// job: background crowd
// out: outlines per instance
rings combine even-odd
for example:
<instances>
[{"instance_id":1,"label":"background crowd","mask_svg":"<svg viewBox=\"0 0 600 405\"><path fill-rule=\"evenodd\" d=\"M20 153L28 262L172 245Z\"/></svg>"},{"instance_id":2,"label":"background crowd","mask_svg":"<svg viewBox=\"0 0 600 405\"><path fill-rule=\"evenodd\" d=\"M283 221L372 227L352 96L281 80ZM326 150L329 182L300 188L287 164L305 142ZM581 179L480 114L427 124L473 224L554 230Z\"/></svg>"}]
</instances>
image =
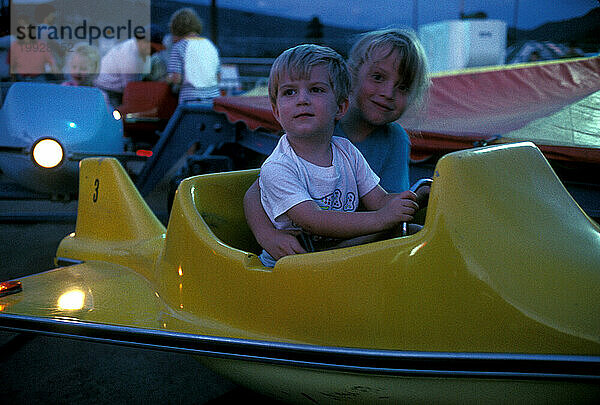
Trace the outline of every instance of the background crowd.
<instances>
[{"instance_id":1,"label":"background crowd","mask_svg":"<svg viewBox=\"0 0 600 405\"><path fill-rule=\"evenodd\" d=\"M6 81L45 82L74 86L93 86L101 89L109 106L118 107L123 101L123 93L128 83L143 80L168 82L174 93L179 94L179 102L211 103L214 97L219 96L218 78L220 67L219 51L210 40L202 36L203 22L192 8L182 8L172 15L167 28L154 24L144 27L147 34L142 39L132 38L100 47L84 42L72 44L62 44L57 40L25 37L20 39L5 32L0 34L0 80ZM34 16L20 15L15 19L19 26L52 26L56 18L56 10L50 4L41 4L35 8Z\"/></svg>"}]
</instances>

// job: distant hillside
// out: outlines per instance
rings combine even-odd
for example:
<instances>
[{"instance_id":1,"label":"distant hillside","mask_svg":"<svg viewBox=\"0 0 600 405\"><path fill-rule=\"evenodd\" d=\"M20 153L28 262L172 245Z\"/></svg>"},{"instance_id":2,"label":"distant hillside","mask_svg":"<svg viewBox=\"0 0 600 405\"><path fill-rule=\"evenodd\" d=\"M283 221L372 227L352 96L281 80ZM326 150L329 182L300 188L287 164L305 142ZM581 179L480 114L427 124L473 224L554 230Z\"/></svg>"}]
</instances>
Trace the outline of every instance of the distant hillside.
<instances>
[{"instance_id":1,"label":"distant hillside","mask_svg":"<svg viewBox=\"0 0 600 405\"><path fill-rule=\"evenodd\" d=\"M275 57L289 47L308 41L307 37L309 21L268 15L219 7L217 20L218 28L218 45L221 55L227 57L235 56L242 57ZM517 41L529 40L548 41L565 44L572 42L587 52L597 52L600 48L600 6L583 16L563 21L547 23L532 30L517 30L516 37ZM205 23L204 35L209 36L211 31L210 6L206 6L176 1L152 1L152 20L167 30L170 16L178 9L184 7L191 7L196 10ZM333 48L345 56L360 30L345 27L323 26L323 34L322 43ZM509 45L515 42L515 29L509 29L508 41Z\"/></svg>"},{"instance_id":2,"label":"distant hillside","mask_svg":"<svg viewBox=\"0 0 600 405\"><path fill-rule=\"evenodd\" d=\"M308 41L306 37L308 30L309 21L273 16L219 7L217 19L218 33L218 46L222 56L257 57L275 57L289 47ZM204 35L209 36L211 31L210 6L205 6L173 1L152 2L152 21L160 25L167 31L170 16L177 10L183 7L191 7L195 9L205 24ZM361 30L339 27L323 26L323 34L322 43L335 49L345 55Z\"/></svg>"},{"instance_id":3,"label":"distant hillside","mask_svg":"<svg viewBox=\"0 0 600 405\"><path fill-rule=\"evenodd\" d=\"M600 48L600 7L597 7L583 16L562 21L546 23L532 30L526 31L518 30L516 39L520 41L525 40L552 41L550 42L563 43L567 44L571 42L588 52L597 52ZM509 42L514 42L515 38L511 37Z\"/></svg>"}]
</instances>

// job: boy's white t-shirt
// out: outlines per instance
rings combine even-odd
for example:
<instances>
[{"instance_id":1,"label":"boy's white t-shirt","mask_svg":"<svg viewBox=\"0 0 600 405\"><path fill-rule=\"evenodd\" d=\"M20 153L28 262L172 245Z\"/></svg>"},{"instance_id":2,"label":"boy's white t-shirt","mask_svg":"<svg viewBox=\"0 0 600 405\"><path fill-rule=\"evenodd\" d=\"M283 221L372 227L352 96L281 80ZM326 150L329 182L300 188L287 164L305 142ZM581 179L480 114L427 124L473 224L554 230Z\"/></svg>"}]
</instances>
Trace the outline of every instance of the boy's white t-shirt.
<instances>
[{"instance_id":1,"label":"boy's white t-shirt","mask_svg":"<svg viewBox=\"0 0 600 405\"><path fill-rule=\"evenodd\" d=\"M371 169L359 150L347 139L334 136L331 141L333 156L332 165L328 167L317 166L303 159L296 154L287 140L287 136L283 135L272 153L262 165L259 180L261 200L264 209L274 226L278 229L298 229L285 213L291 208L304 201L312 200L316 202L322 210L333 210L351 212L357 210L359 199L378 185L380 179Z\"/></svg>"}]
</instances>

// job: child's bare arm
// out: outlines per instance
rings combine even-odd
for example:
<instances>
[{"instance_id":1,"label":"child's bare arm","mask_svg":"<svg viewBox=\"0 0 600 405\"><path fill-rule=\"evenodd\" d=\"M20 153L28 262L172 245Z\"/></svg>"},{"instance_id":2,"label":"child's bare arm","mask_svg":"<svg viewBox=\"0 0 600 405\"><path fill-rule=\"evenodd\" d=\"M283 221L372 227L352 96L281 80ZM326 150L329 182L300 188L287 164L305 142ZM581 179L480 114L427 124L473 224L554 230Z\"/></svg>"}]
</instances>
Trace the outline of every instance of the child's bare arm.
<instances>
[{"instance_id":1,"label":"child's bare arm","mask_svg":"<svg viewBox=\"0 0 600 405\"><path fill-rule=\"evenodd\" d=\"M244 210L247 222L257 241L273 258L277 260L284 256L300 253L306 253L294 235L288 232L276 229L272 224L264 210L260 201L260 191L258 181L255 181L247 191L244 197Z\"/></svg>"},{"instance_id":2,"label":"child's bare arm","mask_svg":"<svg viewBox=\"0 0 600 405\"><path fill-rule=\"evenodd\" d=\"M401 199L413 201L418 203L418 196L413 192L409 190L405 191L401 193L388 193L379 185L374 188L371 191L361 198L361 201L367 210L373 211L378 210L382 208L392 199ZM406 206L413 206L408 201Z\"/></svg>"},{"instance_id":3,"label":"child's bare arm","mask_svg":"<svg viewBox=\"0 0 600 405\"><path fill-rule=\"evenodd\" d=\"M296 205L286 212L288 216L295 224L310 233L328 237L341 238L345 239L378 232L392 228L399 223L411 221L414 213L418 206L413 200L407 199L386 197L386 201L382 207L376 211L350 212L321 210L314 201L305 201Z\"/></svg>"}]
</instances>

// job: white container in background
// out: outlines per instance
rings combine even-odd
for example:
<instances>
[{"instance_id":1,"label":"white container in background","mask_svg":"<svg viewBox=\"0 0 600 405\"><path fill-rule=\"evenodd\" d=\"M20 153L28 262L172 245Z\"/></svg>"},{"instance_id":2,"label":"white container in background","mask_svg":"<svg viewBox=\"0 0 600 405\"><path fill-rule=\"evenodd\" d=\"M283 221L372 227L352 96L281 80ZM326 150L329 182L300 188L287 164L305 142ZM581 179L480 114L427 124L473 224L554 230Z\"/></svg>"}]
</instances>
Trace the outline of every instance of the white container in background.
<instances>
[{"instance_id":1,"label":"white container in background","mask_svg":"<svg viewBox=\"0 0 600 405\"><path fill-rule=\"evenodd\" d=\"M457 70L469 67L500 65L505 64L507 27L505 22L500 20L480 19L467 19L465 20L452 20L426 24L419 27L418 34L427 55L432 72Z\"/></svg>"}]
</instances>

